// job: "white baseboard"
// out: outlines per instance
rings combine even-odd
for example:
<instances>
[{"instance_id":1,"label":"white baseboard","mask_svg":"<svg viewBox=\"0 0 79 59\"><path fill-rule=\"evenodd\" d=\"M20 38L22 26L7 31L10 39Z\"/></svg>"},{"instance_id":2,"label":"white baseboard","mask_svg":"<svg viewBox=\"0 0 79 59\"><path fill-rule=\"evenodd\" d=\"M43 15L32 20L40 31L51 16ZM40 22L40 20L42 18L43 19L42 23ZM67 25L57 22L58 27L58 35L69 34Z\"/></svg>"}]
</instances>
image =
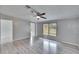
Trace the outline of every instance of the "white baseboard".
<instances>
[{"instance_id":1,"label":"white baseboard","mask_svg":"<svg viewBox=\"0 0 79 59\"><path fill-rule=\"evenodd\" d=\"M55 40L61 43L63 43L71 45L77 47L79 47L79 45L75 43L67 42L65 41ZM40 37L40 39L45 39L41 37Z\"/></svg>"},{"instance_id":2,"label":"white baseboard","mask_svg":"<svg viewBox=\"0 0 79 59\"><path fill-rule=\"evenodd\" d=\"M79 45L74 43L62 41L58 41L60 42L71 45L77 47L79 47Z\"/></svg>"},{"instance_id":3,"label":"white baseboard","mask_svg":"<svg viewBox=\"0 0 79 59\"><path fill-rule=\"evenodd\" d=\"M31 37L21 37L13 40L14 41L19 40L28 39Z\"/></svg>"},{"instance_id":4,"label":"white baseboard","mask_svg":"<svg viewBox=\"0 0 79 59\"><path fill-rule=\"evenodd\" d=\"M13 39L12 41L4 42L0 42L0 44L5 44L13 42Z\"/></svg>"},{"instance_id":5,"label":"white baseboard","mask_svg":"<svg viewBox=\"0 0 79 59\"><path fill-rule=\"evenodd\" d=\"M10 42L16 41L19 40L28 39L31 37L20 37L22 38L14 39ZM2 43L0 41L0 44L4 44L9 43L11 42Z\"/></svg>"}]
</instances>

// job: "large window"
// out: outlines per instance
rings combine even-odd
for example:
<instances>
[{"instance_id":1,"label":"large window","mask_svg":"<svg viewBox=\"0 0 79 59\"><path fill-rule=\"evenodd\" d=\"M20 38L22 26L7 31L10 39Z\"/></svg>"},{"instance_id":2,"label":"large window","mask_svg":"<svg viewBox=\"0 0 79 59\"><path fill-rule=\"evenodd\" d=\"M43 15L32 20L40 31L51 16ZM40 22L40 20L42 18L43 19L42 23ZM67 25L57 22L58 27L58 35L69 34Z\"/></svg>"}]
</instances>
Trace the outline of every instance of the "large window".
<instances>
[{"instance_id":1,"label":"large window","mask_svg":"<svg viewBox=\"0 0 79 59\"><path fill-rule=\"evenodd\" d=\"M52 36L56 36L56 23L53 23L49 24L49 35Z\"/></svg>"},{"instance_id":2,"label":"large window","mask_svg":"<svg viewBox=\"0 0 79 59\"><path fill-rule=\"evenodd\" d=\"M43 24L43 35L45 35L56 36L56 23L51 23L47 24Z\"/></svg>"}]
</instances>

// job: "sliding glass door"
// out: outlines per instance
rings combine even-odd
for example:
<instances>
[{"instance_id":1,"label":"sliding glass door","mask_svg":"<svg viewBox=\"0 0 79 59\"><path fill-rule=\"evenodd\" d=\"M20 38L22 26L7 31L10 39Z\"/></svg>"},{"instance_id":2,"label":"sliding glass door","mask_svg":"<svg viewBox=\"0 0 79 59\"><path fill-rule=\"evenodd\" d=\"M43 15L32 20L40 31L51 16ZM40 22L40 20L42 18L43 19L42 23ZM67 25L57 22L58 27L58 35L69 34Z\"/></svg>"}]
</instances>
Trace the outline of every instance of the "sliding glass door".
<instances>
[{"instance_id":1,"label":"sliding glass door","mask_svg":"<svg viewBox=\"0 0 79 59\"><path fill-rule=\"evenodd\" d=\"M13 27L12 20L1 20L1 44L9 42L12 42L13 38Z\"/></svg>"},{"instance_id":2,"label":"sliding glass door","mask_svg":"<svg viewBox=\"0 0 79 59\"><path fill-rule=\"evenodd\" d=\"M49 34L48 35L52 36L56 36L56 23L52 23L50 24L49 25Z\"/></svg>"},{"instance_id":3,"label":"sliding glass door","mask_svg":"<svg viewBox=\"0 0 79 59\"><path fill-rule=\"evenodd\" d=\"M56 32L57 24L55 23L50 23L48 24L43 24L43 35L56 36Z\"/></svg>"}]
</instances>

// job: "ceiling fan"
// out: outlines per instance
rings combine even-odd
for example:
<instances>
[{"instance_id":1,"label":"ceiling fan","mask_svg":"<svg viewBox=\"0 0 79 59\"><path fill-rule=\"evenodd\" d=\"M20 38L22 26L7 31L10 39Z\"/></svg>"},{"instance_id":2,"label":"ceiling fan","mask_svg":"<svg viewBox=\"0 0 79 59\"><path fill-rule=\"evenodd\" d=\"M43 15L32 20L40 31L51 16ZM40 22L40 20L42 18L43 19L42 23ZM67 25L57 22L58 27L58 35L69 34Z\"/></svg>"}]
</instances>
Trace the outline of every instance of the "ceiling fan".
<instances>
[{"instance_id":1,"label":"ceiling fan","mask_svg":"<svg viewBox=\"0 0 79 59\"><path fill-rule=\"evenodd\" d=\"M47 19L47 18L43 16L47 14L45 13L41 13L37 11L28 5L24 6L31 10L31 14L32 12L36 17L38 21L40 18Z\"/></svg>"}]
</instances>

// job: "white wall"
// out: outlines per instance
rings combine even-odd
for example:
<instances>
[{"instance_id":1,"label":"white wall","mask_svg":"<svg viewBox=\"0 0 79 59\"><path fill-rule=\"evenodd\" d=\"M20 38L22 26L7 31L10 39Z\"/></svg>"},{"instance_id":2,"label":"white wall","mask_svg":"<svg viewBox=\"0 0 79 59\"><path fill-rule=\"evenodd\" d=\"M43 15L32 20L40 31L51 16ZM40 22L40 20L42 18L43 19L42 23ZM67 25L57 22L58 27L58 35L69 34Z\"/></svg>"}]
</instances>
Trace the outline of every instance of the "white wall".
<instances>
[{"instance_id":1,"label":"white wall","mask_svg":"<svg viewBox=\"0 0 79 59\"><path fill-rule=\"evenodd\" d=\"M79 37L77 34L78 33L78 29L77 29L79 26L77 23L77 20L76 19L72 20L68 20L70 19L66 20L61 20L57 22L58 29L56 30L58 30L57 33L57 40L67 43L71 44L78 45L77 42L78 39L76 38Z\"/></svg>"},{"instance_id":2,"label":"white wall","mask_svg":"<svg viewBox=\"0 0 79 59\"><path fill-rule=\"evenodd\" d=\"M79 47L79 18L77 21L77 43Z\"/></svg>"},{"instance_id":3,"label":"white wall","mask_svg":"<svg viewBox=\"0 0 79 59\"><path fill-rule=\"evenodd\" d=\"M0 45L1 43L1 18L0 20Z\"/></svg>"},{"instance_id":4,"label":"white wall","mask_svg":"<svg viewBox=\"0 0 79 59\"><path fill-rule=\"evenodd\" d=\"M13 39L16 40L28 38L30 37L30 23L28 21L18 20L14 20L13 23Z\"/></svg>"},{"instance_id":5,"label":"white wall","mask_svg":"<svg viewBox=\"0 0 79 59\"><path fill-rule=\"evenodd\" d=\"M0 20L3 19L8 20L12 20L13 22L13 40L18 40L25 39L30 37L30 22L29 21L18 18L6 15L2 14L0 14L1 18Z\"/></svg>"},{"instance_id":6,"label":"white wall","mask_svg":"<svg viewBox=\"0 0 79 59\"><path fill-rule=\"evenodd\" d=\"M41 37L43 34L43 28L42 23L36 23L36 33L38 37Z\"/></svg>"},{"instance_id":7,"label":"white wall","mask_svg":"<svg viewBox=\"0 0 79 59\"><path fill-rule=\"evenodd\" d=\"M1 43L1 13L0 15L0 45Z\"/></svg>"}]
</instances>

